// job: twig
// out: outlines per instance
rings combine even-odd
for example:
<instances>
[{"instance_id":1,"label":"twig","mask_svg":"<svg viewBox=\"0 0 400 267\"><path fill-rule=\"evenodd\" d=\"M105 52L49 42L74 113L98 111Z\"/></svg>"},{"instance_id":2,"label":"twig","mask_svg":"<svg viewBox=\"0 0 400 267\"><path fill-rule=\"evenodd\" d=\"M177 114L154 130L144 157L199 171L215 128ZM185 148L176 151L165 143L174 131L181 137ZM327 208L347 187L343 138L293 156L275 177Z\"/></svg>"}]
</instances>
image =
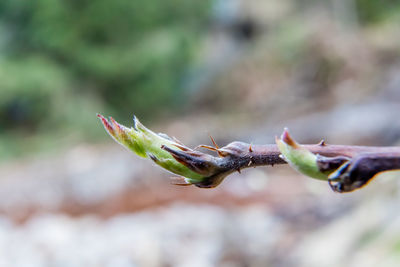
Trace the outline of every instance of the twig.
<instances>
[{"instance_id":1,"label":"twig","mask_svg":"<svg viewBox=\"0 0 400 267\"><path fill-rule=\"evenodd\" d=\"M383 171L400 169L400 147L381 147L334 145L327 144L323 141L317 144L299 145L292 139L286 129L279 140L277 137L277 144L263 145L254 145L236 141L220 148L213 141L214 147L202 145L198 146L217 152L218 156L214 156L187 147L174 138L171 138L164 134L156 134L145 127L134 117L134 128L128 128L119 124L110 117L110 122L102 116L98 115L107 131L114 139L140 156L149 158L162 167L180 176L173 179L175 184L184 185L193 184L202 188L212 188L220 184L226 176L236 171L251 167L264 166L289 163L293 167L308 176L329 181L332 189L337 192L350 192L365 185L377 174Z\"/></svg>"}]
</instances>

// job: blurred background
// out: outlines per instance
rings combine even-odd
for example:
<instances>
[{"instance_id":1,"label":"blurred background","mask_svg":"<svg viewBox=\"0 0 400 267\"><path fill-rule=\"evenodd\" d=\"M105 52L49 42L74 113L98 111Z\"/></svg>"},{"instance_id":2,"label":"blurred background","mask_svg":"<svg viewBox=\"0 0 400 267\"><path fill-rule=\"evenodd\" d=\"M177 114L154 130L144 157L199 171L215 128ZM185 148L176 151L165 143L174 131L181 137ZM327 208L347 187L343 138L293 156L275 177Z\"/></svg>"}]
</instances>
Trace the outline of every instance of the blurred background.
<instances>
[{"instance_id":1,"label":"blurred background","mask_svg":"<svg viewBox=\"0 0 400 267\"><path fill-rule=\"evenodd\" d=\"M234 140L256 143L272 143L286 126L301 143L317 143L323 138L329 143L373 145L400 145L400 2L396 0L300 0L113 0L1 0L0 5L0 266L97 266L101 267L172 266L226 267L289 266L400 266L400 178L395 172L382 175L365 188L350 194L334 194L327 183L303 177L285 166L250 169L231 176L218 188L210 190L170 185L168 174L122 148L109 138L96 117L97 112L110 115L129 127L133 113L150 128L176 137L188 145L209 144L208 133L222 146Z\"/></svg>"}]
</instances>

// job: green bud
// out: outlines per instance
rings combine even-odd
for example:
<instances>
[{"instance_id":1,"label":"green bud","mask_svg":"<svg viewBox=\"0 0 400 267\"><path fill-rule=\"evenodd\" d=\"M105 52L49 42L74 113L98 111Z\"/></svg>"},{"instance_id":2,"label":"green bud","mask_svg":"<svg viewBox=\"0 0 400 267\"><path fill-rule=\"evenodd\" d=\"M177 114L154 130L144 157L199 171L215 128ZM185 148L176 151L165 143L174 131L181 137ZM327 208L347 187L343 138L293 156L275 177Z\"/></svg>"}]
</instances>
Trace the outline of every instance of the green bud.
<instances>
[{"instance_id":1,"label":"green bud","mask_svg":"<svg viewBox=\"0 0 400 267\"><path fill-rule=\"evenodd\" d=\"M314 154L307 149L300 145L294 140L290 136L286 128L280 138L276 138L276 142L279 149L285 161L287 161L289 165L299 172L310 177L321 180L328 180L328 174L321 172L319 167L317 163L318 156Z\"/></svg>"},{"instance_id":2,"label":"green bud","mask_svg":"<svg viewBox=\"0 0 400 267\"><path fill-rule=\"evenodd\" d=\"M134 116L134 123L133 127L129 128L122 125L117 122L112 118L108 120L99 114L97 116L99 117L106 130L113 139L136 154L141 157L150 159L163 168L177 175L182 176L179 185L192 184L203 180L205 177L204 175L196 172L192 169L178 161L175 156L166 150L180 151L190 153L192 150L188 148L175 139L171 138L164 134L157 134L148 129L140 123L138 119Z\"/></svg>"}]
</instances>

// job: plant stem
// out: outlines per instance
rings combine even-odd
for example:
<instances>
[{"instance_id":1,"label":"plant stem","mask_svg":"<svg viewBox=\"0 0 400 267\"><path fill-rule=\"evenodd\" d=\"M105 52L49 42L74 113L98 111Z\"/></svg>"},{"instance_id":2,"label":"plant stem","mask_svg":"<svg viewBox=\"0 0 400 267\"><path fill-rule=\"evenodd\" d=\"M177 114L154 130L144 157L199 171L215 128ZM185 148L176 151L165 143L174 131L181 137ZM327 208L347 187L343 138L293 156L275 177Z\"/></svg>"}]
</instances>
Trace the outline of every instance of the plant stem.
<instances>
[{"instance_id":1,"label":"plant stem","mask_svg":"<svg viewBox=\"0 0 400 267\"><path fill-rule=\"evenodd\" d=\"M254 145L235 141L221 148L212 140L214 147L204 145L198 146L217 152L218 156L214 156L185 146L175 138L171 138L163 134L156 134L145 127L134 116L134 126L129 128L117 123L112 117L108 120L99 114L100 119L106 130L117 142L131 150L139 156L150 159L163 168L179 176L174 178L174 183L181 185L188 185L193 184L199 187L208 188L216 187L230 174L245 168L289 163L296 170L310 177L328 181L334 191L339 192L350 192L361 187L366 184L377 174L383 171L400 169L400 147L381 147L334 145L329 145L322 141L318 144L304 145L299 145L295 140L291 138L287 129L285 129L280 139L276 138L277 145L273 144L267 145Z\"/></svg>"},{"instance_id":2,"label":"plant stem","mask_svg":"<svg viewBox=\"0 0 400 267\"><path fill-rule=\"evenodd\" d=\"M252 145L240 142L234 142L226 146L227 147L234 146L238 148L240 147L235 143L240 143L241 149L236 149L236 155L231 157L226 157L220 158L221 165L230 165L241 169L249 167L274 165L277 164L284 164L288 163L279 156L281 154L276 144L262 145ZM318 144L301 145L305 148L315 154L330 157L344 156L347 157L352 158L360 154L371 153L376 153L400 157L400 147L385 147L363 146L337 145L332 145L322 143ZM250 148L251 145L251 152Z\"/></svg>"},{"instance_id":3,"label":"plant stem","mask_svg":"<svg viewBox=\"0 0 400 267\"><path fill-rule=\"evenodd\" d=\"M201 182L195 184L196 186L204 188L211 188L216 186L228 175L236 171L240 172L243 169L251 167L264 166L272 166L276 164L284 164L288 163L280 156L281 153L277 145L272 144L268 145L252 145L241 142L232 142L226 146L218 149L219 154L223 154L223 156L217 157L213 157L212 164L214 165L213 172ZM361 146L335 145L328 145L323 142L319 144L302 145L311 152L322 156L329 157L327 162L322 162L330 169L335 169L343 163L343 159L349 160L352 158L356 158L361 155L380 155L380 157L400 159L400 147L383 147ZM400 169L400 160L387 161L390 166L386 166L386 170ZM204 165L212 161L204 161L201 157L190 158L191 163L197 165ZM174 155L174 151L169 152Z\"/></svg>"}]
</instances>

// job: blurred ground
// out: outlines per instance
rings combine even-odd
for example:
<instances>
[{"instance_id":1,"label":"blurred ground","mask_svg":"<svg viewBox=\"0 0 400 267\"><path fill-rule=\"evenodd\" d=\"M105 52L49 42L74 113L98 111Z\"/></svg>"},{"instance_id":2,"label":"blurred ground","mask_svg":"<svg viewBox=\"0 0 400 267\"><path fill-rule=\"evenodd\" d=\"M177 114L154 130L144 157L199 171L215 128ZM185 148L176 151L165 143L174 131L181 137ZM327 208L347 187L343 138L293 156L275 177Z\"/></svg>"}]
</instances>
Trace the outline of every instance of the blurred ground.
<instances>
[{"instance_id":1,"label":"blurred ground","mask_svg":"<svg viewBox=\"0 0 400 267\"><path fill-rule=\"evenodd\" d=\"M361 265L372 266L396 266L398 259L398 232L400 221L397 209L400 199L398 191L400 184L395 177L388 175L381 177L365 188L350 194L339 195L332 192L326 183L303 177L284 166L252 169L230 176L219 188L208 190L191 187L177 187L169 183L167 174L115 144L104 146L83 145L75 147L55 157L12 162L0 167L0 205L1 219L0 243L3 266L236 266L357 266ZM187 128L202 128L189 124Z\"/></svg>"},{"instance_id":2,"label":"blurred ground","mask_svg":"<svg viewBox=\"0 0 400 267\"><path fill-rule=\"evenodd\" d=\"M348 1L333 0L322 3L310 0L298 1L211 1L203 5L183 5L181 1L149 1L132 20L120 15L123 10L137 10L140 1L132 1L131 6L121 0L108 12L107 1L100 1L98 6L85 1L65 6L65 15L57 5L42 0L36 5L6 1L0 5L0 31L13 33L1 41L0 82L0 205L0 266L111 266L115 267L140 266L288 266L320 267L331 266L400 266L400 180L396 172L382 175L365 188L350 194L334 194L326 183L301 176L285 166L249 169L229 177L218 188L210 190L170 185L168 174L120 147L107 137L94 112L109 113L129 125L130 114L136 112L143 123L158 132L164 132L193 147L202 143L209 144L208 133L222 146L234 140L256 143L272 143L286 126L301 143L318 143L322 137L329 143L373 145L398 145L400 141L400 27L400 5L388 0L376 5L364 0ZM59 17L64 24L55 29L42 27L57 22ZM36 55L28 63L21 55ZM107 28L111 22L119 29ZM68 12L72 12L74 20L69 20Z\"/></svg>"}]
</instances>

